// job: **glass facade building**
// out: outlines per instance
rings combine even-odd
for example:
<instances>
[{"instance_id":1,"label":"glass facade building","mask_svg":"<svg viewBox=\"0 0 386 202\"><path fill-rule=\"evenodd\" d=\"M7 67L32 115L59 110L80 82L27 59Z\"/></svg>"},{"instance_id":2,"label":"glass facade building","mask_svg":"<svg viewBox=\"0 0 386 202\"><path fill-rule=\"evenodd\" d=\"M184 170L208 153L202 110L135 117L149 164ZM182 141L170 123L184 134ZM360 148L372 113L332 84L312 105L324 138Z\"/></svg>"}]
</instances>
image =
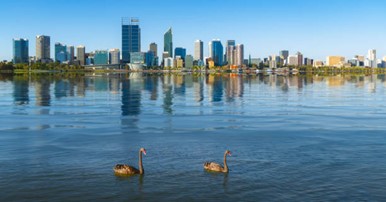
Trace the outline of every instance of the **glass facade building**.
<instances>
[{"instance_id":1,"label":"glass facade building","mask_svg":"<svg viewBox=\"0 0 386 202\"><path fill-rule=\"evenodd\" d=\"M63 62L67 61L67 46L60 43L55 43L55 62L63 63Z\"/></svg>"},{"instance_id":2,"label":"glass facade building","mask_svg":"<svg viewBox=\"0 0 386 202\"><path fill-rule=\"evenodd\" d=\"M186 49L184 48L179 47L175 48L175 57L176 59L178 55L179 56L185 61L186 55Z\"/></svg>"},{"instance_id":3,"label":"glass facade building","mask_svg":"<svg viewBox=\"0 0 386 202\"><path fill-rule=\"evenodd\" d=\"M24 63L28 63L29 61L29 43L28 39L13 39L13 63L15 64Z\"/></svg>"},{"instance_id":4,"label":"glass facade building","mask_svg":"<svg viewBox=\"0 0 386 202\"><path fill-rule=\"evenodd\" d=\"M223 64L223 56L224 58L223 50L223 46L220 40L213 40L211 44L212 47L211 48L213 59L215 67L216 66L222 66Z\"/></svg>"},{"instance_id":5,"label":"glass facade building","mask_svg":"<svg viewBox=\"0 0 386 202\"><path fill-rule=\"evenodd\" d=\"M130 21L123 17L122 22L122 61L123 63L127 63L131 62L130 57L130 53L135 52L140 52L141 50L141 30L139 26L139 20L134 18L130 20Z\"/></svg>"},{"instance_id":6,"label":"glass facade building","mask_svg":"<svg viewBox=\"0 0 386 202\"><path fill-rule=\"evenodd\" d=\"M108 51L106 50L97 50L96 52L95 50L94 61L94 65L107 65L109 60L108 59Z\"/></svg>"},{"instance_id":7,"label":"glass facade building","mask_svg":"<svg viewBox=\"0 0 386 202\"><path fill-rule=\"evenodd\" d=\"M172 28L168 28L170 29L164 34L164 52L168 52L169 53L169 57L173 57L173 43Z\"/></svg>"}]
</instances>

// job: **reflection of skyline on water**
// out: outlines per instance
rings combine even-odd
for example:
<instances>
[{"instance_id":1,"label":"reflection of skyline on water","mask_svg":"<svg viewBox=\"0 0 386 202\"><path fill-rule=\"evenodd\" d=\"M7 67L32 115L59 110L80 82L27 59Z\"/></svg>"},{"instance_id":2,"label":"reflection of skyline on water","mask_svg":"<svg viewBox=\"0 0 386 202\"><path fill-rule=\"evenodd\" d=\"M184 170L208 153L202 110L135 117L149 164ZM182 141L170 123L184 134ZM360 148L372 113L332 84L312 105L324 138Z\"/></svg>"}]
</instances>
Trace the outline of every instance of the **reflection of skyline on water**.
<instances>
[{"instance_id":1,"label":"reflection of skyline on water","mask_svg":"<svg viewBox=\"0 0 386 202\"><path fill-rule=\"evenodd\" d=\"M119 97L121 105L121 115L126 116L137 115L141 114L141 110L142 102L154 102L166 114L173 114L176 110L174 104L176 99L182 100L189 99L199 103L217 103L221 102L230 103L238 100L242 100L246 91L259 90L259 94L263 88L266 92L275 91L286 93L293 91L304 91L304 88L312 87L323 88L341 89L347 86L352 86L356 88L362 89L370 93L376 92L378 87L386 87L386 79L385 75L379 75L359 76L351 75L319 76L315 75L311 76L302 76L288 75L289 76L270 75L208 74L193 75L191 74L148 74L132 73L130 74L122 74L86 76L80 76L72 78L60 78L40 77L31 79L22 77L15 77L13 80L13 97L15 105L27 105L34 101L36 106L50 106L53 102L71 97L78 97L81 99L91 92L98 93L108 92L112 95L117 94Z\"/></svg>"}]
</instances>

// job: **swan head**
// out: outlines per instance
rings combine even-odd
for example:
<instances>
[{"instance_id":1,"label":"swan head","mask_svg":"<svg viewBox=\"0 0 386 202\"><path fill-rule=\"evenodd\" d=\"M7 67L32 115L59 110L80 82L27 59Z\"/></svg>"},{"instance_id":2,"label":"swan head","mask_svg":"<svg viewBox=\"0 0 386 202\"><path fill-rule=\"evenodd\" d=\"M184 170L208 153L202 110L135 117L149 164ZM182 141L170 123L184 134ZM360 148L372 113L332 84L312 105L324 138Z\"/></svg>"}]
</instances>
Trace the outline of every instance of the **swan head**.
<instances>
[{"instance_id":1,"label":"swan head","mask_svg":"<svg viewBox=\"0 0 386 202\"><path fill-rule=\"evenodd\" d=\"M146 149L145 148L141 148L140 150L145 156L146 154Z\"/></svg>"},{"instance_id":2,"label":"swan head","mask_svg":"<svg viewBox=\"0 0 386 202\"><path fill-rule=\"evenodd\" d=\"M226 149L226 154L229 156L231 156L231 151L227 150Z\"/></svg>"}]
</instances>

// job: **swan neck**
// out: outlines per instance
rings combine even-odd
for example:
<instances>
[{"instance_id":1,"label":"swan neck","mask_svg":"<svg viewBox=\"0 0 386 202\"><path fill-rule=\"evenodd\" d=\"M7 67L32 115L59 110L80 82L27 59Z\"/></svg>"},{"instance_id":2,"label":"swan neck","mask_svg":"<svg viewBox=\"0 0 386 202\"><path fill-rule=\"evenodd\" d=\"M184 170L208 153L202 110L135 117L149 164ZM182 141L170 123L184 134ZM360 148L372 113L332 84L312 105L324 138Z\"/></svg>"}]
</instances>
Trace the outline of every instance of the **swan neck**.
<instances>
[{"instance_id":1,"label":"swan neck","mask_svg":"<svg viewBox=\"0 0 386 202\"><path fill-rule=\"evenodd\" d=\"M144 171L142 161L142 152L140 149L139 154L139 168L140 174L144 174Z\"/></svg>"},{"instance_id":2,"label":"swan neck","mask_svg":"<svg viewBox=\"0 0 386 202\"><path fill-rule=\"evenodd\" d=\"M227 153L228 152L225 152L224 157L224 172L228 172L227 159L226 161Z\"/></svg>"}]
</instances>

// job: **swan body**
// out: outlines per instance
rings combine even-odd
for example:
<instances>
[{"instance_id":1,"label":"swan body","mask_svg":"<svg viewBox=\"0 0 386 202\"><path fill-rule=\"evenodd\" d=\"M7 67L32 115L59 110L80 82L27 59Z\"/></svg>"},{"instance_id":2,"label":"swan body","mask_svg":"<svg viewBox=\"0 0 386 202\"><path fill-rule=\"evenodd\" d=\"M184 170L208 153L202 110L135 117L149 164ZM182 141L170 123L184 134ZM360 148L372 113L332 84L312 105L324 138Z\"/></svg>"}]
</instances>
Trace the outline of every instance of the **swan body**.
<instances>
[{"instance_id":1,"label":"swan body","mask_svg":"<svg viewBox=\"0 0 386 202\"><path fill-rule=\"evenodd\" d=\"M224 154L224 166L221 166L220 164L213 162L205 162L204 165L204 169L208 171L219 172L228 173L229 171L226 160L227 155L231 156L231 152L228 150L226 150Z\"/></svg>"},{"instance_id":2,"label":"swan body","mask_svg":"<svg viewBox=\"0 0 386 202\"><path fill-rule=\"evenodd\" d=\"M146 150L143 148L142 147L139 151L139 169L136 168L132 166L123 164L119 164L115 165L113 169L116 175L133 175L140 174L140 175L144 174L144 170L142 162L142 152L145 156L146 154Z\"/></svg>"}]
</instances>

